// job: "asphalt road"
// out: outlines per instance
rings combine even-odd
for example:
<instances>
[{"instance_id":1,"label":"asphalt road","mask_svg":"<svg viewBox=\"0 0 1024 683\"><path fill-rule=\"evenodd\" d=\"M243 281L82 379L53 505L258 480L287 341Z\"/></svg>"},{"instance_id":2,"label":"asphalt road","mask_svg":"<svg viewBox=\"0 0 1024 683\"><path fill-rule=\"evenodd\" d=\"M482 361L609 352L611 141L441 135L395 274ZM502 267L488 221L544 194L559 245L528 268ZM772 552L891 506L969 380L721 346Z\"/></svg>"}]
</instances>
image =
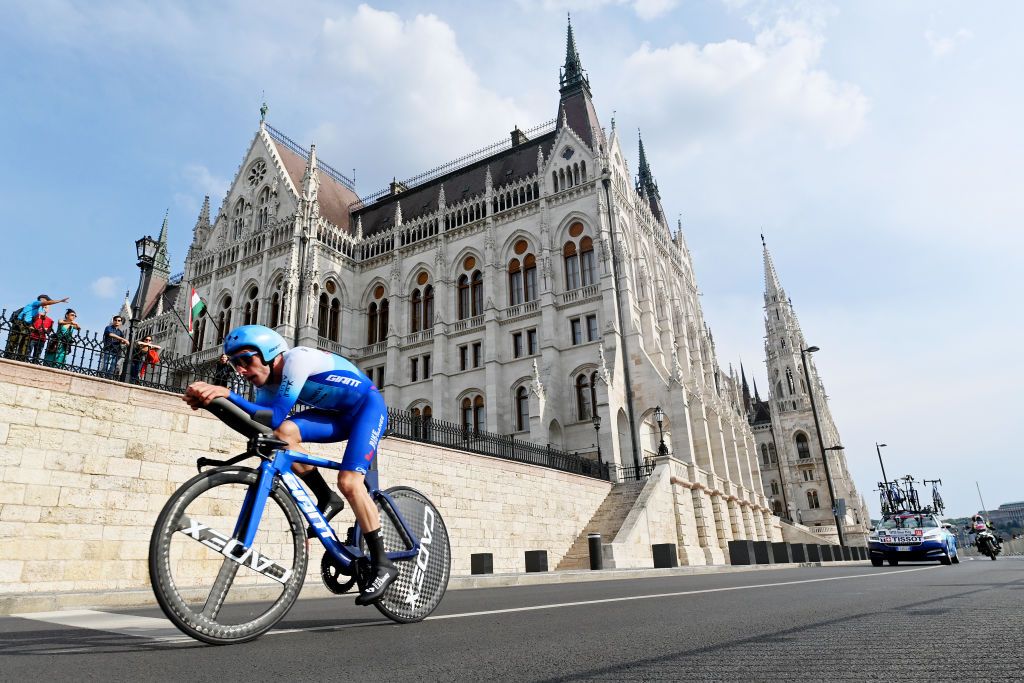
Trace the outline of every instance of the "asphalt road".
<instances>
[{"instance_id":1,"label":"asphalt road","mask_svg":"<svg viewBox=\"0 0 1024 683\"><path fill-rule=\"evenodd\" d=\"M96 680L404 680L445 681L796 680L1021 680L1024 663L1024 559L1002 558L998 562L966 561L957 566L843 567L796 569L523 587L451 591L433 617L417 625L394 625L371 608L357 608L348 597L300 601L276 630L251 643L219 648L182 640L157 609L43 616L79 627L20 617L0 618L0 679L13 681Z\"/></svg>"}]
</instances>

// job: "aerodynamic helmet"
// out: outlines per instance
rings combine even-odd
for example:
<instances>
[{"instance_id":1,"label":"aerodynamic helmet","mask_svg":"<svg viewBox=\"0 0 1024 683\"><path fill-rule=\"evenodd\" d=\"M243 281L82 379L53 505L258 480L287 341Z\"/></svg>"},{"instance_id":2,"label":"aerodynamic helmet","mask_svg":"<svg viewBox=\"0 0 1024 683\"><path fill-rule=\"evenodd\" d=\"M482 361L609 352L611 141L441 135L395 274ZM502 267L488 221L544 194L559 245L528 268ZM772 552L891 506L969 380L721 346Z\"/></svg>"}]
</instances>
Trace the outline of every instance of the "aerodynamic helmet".
<instances>
[{"instance_id":1,"label":"aerodynamic helmet","mask_svg":"<svg viewBox=\"0 0 1024 683\"><path fill-rule=\"evenodd\" d=\"M225 354L231 357L246 347L253 347L259 351L264 362L268 364L279 355L288 349L287 342L279 333L268 327L261 325L245 325L234 329L225 338L223 349Z\"/></svg>"}]
</instances>

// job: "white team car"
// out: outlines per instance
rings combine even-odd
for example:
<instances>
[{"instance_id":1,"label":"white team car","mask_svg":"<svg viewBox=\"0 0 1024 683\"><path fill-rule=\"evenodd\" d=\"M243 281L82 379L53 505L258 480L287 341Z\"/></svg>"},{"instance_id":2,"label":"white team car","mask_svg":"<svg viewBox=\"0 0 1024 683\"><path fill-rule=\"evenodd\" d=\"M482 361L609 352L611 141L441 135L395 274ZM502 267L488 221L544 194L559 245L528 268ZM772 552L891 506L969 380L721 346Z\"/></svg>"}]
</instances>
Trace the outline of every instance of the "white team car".
<instances>
[{"instance_id":1,"label":"white team car","mask_svg":"<svg viewBox=\"0 0 1024 683\"><path fill-rule=\"evenodd\" d=\"M902 512L886 517L869 535L868 540L870 559L874 566L881 566L885 560L891 565L898 565L900 561L938 561L946 565L959 563L956 536L932 513L921 513Z\"/></svg>"}]
</instances>

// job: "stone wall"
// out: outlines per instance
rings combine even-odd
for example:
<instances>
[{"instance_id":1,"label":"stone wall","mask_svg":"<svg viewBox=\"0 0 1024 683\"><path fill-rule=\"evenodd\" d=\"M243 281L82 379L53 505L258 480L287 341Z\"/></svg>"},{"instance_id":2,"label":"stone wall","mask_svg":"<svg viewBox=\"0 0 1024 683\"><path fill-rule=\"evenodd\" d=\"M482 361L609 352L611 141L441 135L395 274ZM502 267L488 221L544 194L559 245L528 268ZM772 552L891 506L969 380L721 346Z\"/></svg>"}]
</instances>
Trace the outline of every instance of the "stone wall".
<instances>
[{"instance_id":1,"label":"stone wall","mask_svg":"<svg viewBox=\"0 0 1024 683\"><path fill-rule=\"evenodd\" d=\"M0 359L0 593L102 590L147 588L148 541L154 521L172 491L196 473L194 462L200 456L221 457L243 451L243 440L205 412L193 412L175 395ZM610 483L547 469L389 438L383 442L380 457L381 485L407 484L424 492L441 511L453 543L453 574L468 574L471 553L492 552L495 572L523 572L525 550L548 550L550 567L556 566L610 490ZM328 457L341 453L339 445L318 446L313 451ZM320 553L311 547L310 570L318 573ZM352 520L347 510L338 527Z\"/></svg>"}]
</instances>

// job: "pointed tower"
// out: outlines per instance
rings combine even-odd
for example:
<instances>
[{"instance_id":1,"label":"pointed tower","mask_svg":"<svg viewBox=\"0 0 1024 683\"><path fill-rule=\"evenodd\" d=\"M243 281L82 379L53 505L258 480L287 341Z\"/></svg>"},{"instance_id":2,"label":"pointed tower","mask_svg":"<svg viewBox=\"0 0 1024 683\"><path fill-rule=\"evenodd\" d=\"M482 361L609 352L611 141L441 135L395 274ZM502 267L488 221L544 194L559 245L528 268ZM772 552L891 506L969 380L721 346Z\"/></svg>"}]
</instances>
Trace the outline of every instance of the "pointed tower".
<instances>
[{"instance_id":1,"label":"pointed tower","mask_svg":"<svg viewBox=\"0 0 1024 683\"><path fill-rule=\"evenodd\" d=\"M755 425L755 438L758 444L774 443L778 452L779 464L762 465L762 480L767 481L781 474L788 504L792 506L793 519L814 529L821 526L820 534L833 541L838 540L822 458L822 444L818 443L816 427L810 400L812 390L817 409L825 448L833 449L842 443L831 413L823 384L818 375L812 354L806 354L809 377L805 377L801 351L808 346L790 299L783 288L771 255L762 236L765 289L765 352L770 394L766 402L770 413L770 429L759 431ZM844 450L828 450L829 464L836 498L846 501L847 509L844 527L848 543L861 544L867 531L859 507L860 496L849 474Z\"/></svg>"},{"instance_id":2,"label":"pointed tower","mask_svg":"<svg viewBox=\"0 0 1024 683\"><path fill-rule=\"evenodd\" d=\"M603 133L592 100L592 95L588 79L582 65L579 53L577 49L570 18L567 31L565 64L560 71L560 99L556 127L560 129L565 126L569 127L588 145L595 150L604 144Z\"/></svg>"},{"instance_id":3,"label":"pointed tower","mask_svg":"<svg viewBox=\"0 0 1024 683\"><path fill-rule=\"evenodd\" d=\"M639 158L638 175L636 183L636 189L647 201L655 218L667 227L665 213L661 203L660 192L649 165L644 148L642 137L638 130L639 152Z\"/></svg>"},{"instance_id":4,"label":"pointed tower","mask_svg":"<svg viewBox=\"0 0 1024 683\"><path fill-rule=\"evenodd\" d=\"M165 213L158 239L159 247L154 264L154 279L161 276L165 281L170 275L170 265L167 246L169 208Z\"/></svg>"}]
</instances>

